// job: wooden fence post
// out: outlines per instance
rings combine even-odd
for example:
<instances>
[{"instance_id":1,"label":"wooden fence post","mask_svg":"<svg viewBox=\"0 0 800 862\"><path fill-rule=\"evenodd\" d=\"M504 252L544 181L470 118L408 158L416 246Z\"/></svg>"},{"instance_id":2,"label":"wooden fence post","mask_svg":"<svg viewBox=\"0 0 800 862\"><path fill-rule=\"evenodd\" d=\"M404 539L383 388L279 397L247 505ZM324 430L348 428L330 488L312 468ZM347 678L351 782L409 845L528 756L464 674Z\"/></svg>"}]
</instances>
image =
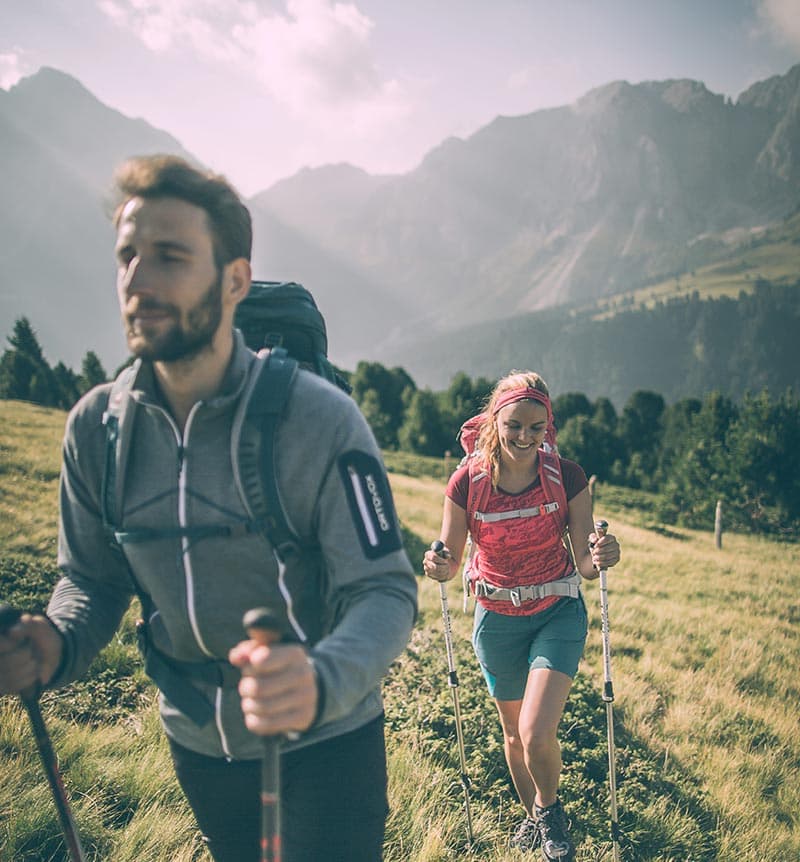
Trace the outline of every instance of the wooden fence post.
<instances>
[{"instance_id":1,"label":"wooden fence post","mask_svg":"<svg viewBox=\"0 0 800 862\"><path fill-rule=\"evenodd\" d=\"M717 549L721 549L722 545L722 501L718 499L716 503L715 518L715 545Z\"/></svg>"}]
</instances>

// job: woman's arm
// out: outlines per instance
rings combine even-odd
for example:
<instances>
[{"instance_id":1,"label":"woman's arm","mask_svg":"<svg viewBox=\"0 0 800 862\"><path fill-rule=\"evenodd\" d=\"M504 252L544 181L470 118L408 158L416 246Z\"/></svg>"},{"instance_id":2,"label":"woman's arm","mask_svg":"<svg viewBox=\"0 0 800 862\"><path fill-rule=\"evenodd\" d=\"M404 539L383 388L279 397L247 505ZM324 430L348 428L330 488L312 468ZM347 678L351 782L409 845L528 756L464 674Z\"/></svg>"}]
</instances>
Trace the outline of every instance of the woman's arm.
<instances>
[{"instance_id":1,"label":"woman's arm","mask_svg":"<svg viewBox=\"0 0 800 862\"><path fill-rule=\"evenodd\" d=\"M452 579L459 570L468 532L466 511L455 503L450 498L445 497L440 538L444 545L447 552L446 557L443 553L437 554L431 550L426 551L423 558L423 569L426 575L437 581L446 581Z\"/></svg>"}]
</instances>

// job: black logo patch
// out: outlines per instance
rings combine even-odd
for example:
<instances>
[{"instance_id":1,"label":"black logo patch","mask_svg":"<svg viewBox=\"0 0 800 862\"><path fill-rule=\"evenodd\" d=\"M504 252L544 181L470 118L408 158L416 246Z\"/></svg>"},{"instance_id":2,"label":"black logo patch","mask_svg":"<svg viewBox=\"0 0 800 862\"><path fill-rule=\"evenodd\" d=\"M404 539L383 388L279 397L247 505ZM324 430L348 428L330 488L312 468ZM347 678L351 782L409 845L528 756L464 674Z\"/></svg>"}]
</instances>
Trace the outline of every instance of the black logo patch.
<instances>
[{"instance_id":1,"label":"black logo patch","mask_svg":"<svg viewBox=\"0 0 800 862\"><path fill-rule=\"evenodd\" d=\"M363 452L354 450L343 454L338 462L354 524L365 556L371 560L402 548L402 542L398 528L392 496L382 464L375 458Z\"/></svg>"}]
</instances>

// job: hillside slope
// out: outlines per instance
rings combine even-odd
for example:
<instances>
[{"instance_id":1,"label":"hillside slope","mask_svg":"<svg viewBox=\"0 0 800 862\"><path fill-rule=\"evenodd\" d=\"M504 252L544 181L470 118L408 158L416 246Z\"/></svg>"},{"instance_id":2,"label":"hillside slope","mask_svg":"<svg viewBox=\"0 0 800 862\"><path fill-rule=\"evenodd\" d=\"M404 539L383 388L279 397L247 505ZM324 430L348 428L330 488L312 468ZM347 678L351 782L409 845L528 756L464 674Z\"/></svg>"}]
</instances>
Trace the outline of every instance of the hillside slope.
<instances>
[{"instance_id":1,"label":"hillside slope","mask_svg":"<svg viewBox=\"0 0 800 862\"><path fill-rule=\"evenodd\" d=\"M595 500L595 512L609 520L622 545L622 562L608 577L622 859L643 862L690 858L694 862L783 862L800 857L800 735L795 714L800 692L795 672L800 654L800 546L725 533L722 549L716 550L711 532L664 528L601 485ZM391 808L384 853L386 862L455 862L473 854L485 862L516 862L520 857L505 847L519 813L508 782L497 718L470 648L471 617L460 612L457 583L448 588L476 845L469 854L438 588L431 580L420 580L420 615L406 649L384 683ZM188 862L208 859L173 775L150 684L142 677L131 616L82 681L43 697L43 709L85 847L91 858L128 862ZM64 413L0 400L0 581L4 599L27 609L44 601L53 584L59 448ZM576 862L610 861L606 711L602 699L602 651L596 580L583 588L590 619L589 640L561 727L564 767L562 794L579 844ZM67 862L58 822L24 712L15 698L0 701L0 857L28 862ZM392 487L414 562L439 528L443 480L391 475ZM28 511L38 512L42 522L32 527Z\"/></svg>"}]
</instances>

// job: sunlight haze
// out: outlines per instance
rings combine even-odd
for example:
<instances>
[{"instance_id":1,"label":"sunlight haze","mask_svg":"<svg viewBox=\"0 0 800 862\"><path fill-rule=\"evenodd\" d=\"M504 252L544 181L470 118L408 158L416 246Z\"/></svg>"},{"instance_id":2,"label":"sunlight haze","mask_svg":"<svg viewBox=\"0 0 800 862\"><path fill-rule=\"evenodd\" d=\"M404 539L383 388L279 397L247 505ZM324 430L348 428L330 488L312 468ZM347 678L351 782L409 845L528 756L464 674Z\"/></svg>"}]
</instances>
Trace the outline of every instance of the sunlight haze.
<instances>
[{"instance_id":1,"label":"sunlight haze","mask_svg":"<svg viewBox=\"0 0 800 862\"><path fill-rule=\"evenodd\" d=\"M47 65L72 75L106 105L169 132L208 166L224 173L249 196L306 167L347 161L373 174L407 172L448 136L466 137L498 115L517 115L573 102L589 90L609 82L693 78L733 100L754 81L781 74L800 59L800 0L676 0L669 2L553 0L440 0L430 3L377 0L246 0L6 0L0 9L0 85L5 89Z\"/></svg>"}]
</instances>

